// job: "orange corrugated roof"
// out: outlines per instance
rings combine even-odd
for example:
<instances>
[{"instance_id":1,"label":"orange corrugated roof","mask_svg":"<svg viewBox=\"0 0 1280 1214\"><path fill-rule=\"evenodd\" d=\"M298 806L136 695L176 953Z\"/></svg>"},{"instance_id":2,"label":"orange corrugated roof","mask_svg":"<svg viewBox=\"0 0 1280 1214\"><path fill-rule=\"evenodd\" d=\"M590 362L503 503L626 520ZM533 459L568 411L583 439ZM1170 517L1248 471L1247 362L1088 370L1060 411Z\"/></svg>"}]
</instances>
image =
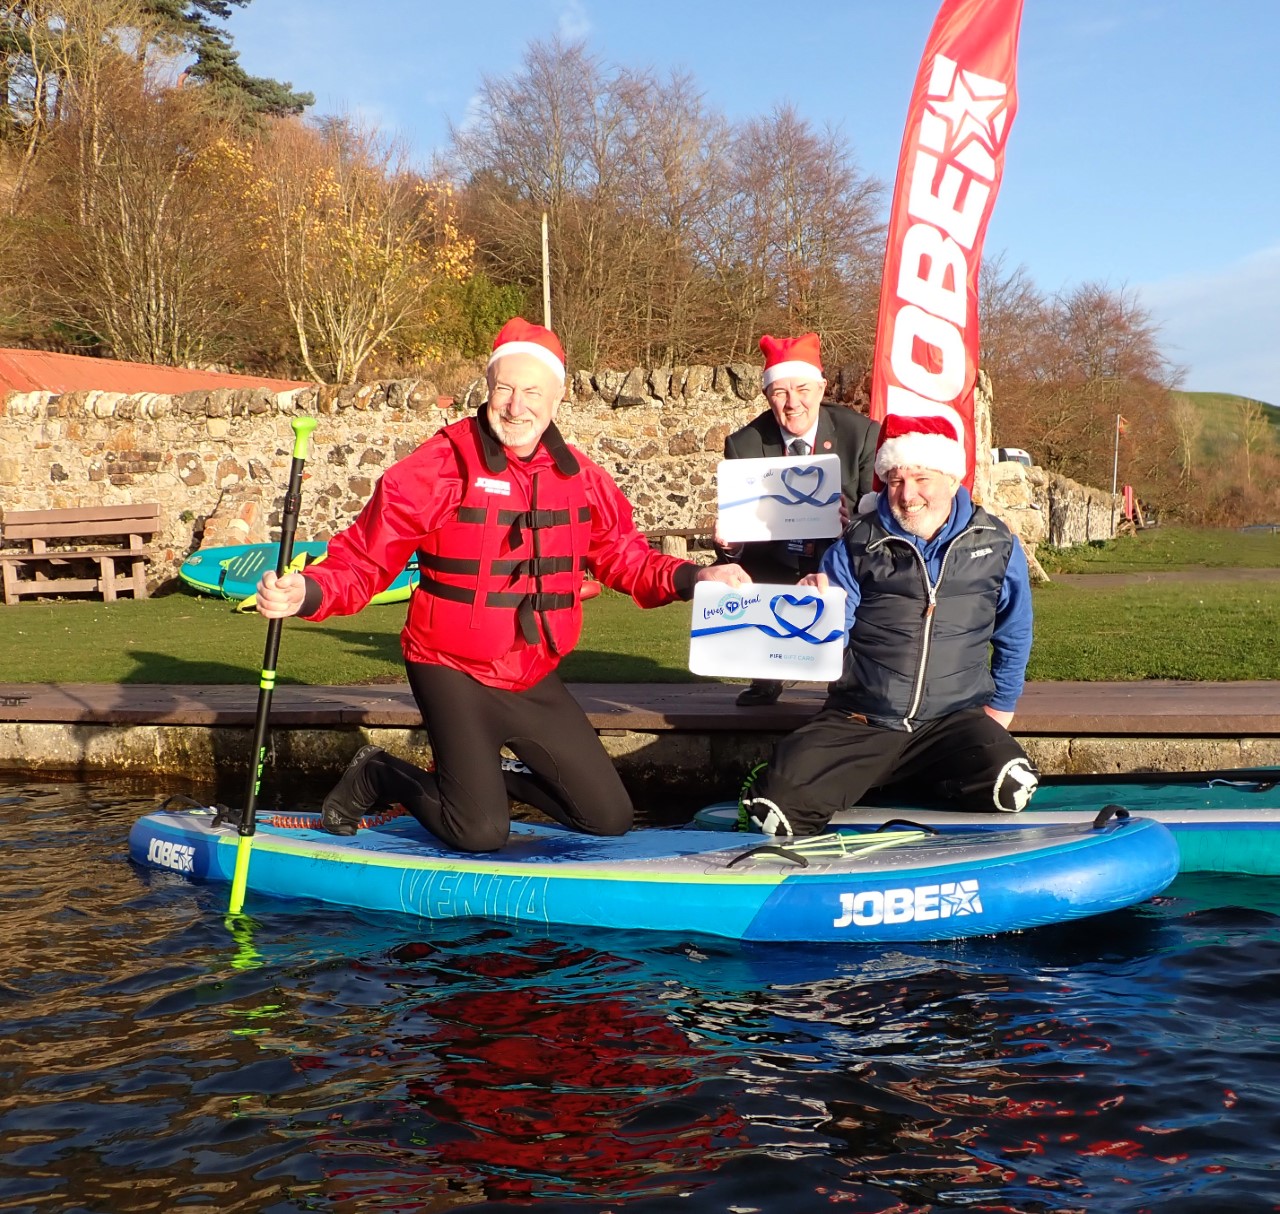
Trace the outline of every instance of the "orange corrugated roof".
<instances>
[{"instance_id":1,"label":"orange corrugated roof","mask_svg":"<svg viewBox=\"0 0 1280 1214\"><path fill-rule=\"evenodd\" d=\"M46 391L56 393L87 390L98 390L131 393L153 392L172 394L202 389L267 387L275 392L308 385L304 382L188 369L25 349L0 349L0 393Z\"/></svg>"}]
</instances>

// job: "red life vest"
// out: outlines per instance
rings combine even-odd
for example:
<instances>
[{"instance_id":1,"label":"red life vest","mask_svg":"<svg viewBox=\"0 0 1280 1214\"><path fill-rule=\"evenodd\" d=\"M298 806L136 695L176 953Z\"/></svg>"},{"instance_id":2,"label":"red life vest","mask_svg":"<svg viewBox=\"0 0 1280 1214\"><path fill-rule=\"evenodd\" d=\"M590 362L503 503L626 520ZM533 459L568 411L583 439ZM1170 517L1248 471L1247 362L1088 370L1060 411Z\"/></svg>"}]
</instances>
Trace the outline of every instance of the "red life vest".
<instances>
[{"instance_id":1,"label":"red life vest","mask_svg":"<svg viewBox=\"0 0 1280 1214\"><path fill-rule=\"evenodd\" d=\"M493 660L509 652L520 638L557 656L570 652L582 632L581 591L591 532L591 511L578 461L552 423L541 442L551 459L532 470L523 465L510 466L505 450L480 418L469 418L440 431L455 448L464 491L455 519L432 533L419 552L419 584L412 597L407 626L418 644L467 659Z\"/></svg>"}]
</instances>

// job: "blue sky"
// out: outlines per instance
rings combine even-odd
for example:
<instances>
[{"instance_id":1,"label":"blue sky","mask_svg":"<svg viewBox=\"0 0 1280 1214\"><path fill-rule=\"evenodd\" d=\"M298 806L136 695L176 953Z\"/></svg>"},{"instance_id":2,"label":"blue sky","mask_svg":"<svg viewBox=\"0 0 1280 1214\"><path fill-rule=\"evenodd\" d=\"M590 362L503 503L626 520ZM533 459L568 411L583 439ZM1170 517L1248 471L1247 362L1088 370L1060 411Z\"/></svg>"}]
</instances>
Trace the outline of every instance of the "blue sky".
<instances>
[{"instance_id":1,"label":"blue sky","mask_svg":"<svg viewBox=\"0 0 1280 1214\"><path fill-rule=\"evenodd\" d=\"M1019 56L1019 109L1008 145L1004 181L987 235L985 252L1024 266L1045 292L1093 279L1136 291L1159 324L1167 356L1186 369L1185 388L1234 392L1280 403L1280 0L1026 0ZM735 119L763 113L788 100L816 126L834 125L852 146L861 168L891 187L910 90L939 0L823 0L808 6L735 0L493 0L473 5L426 0L254 0L227 24L246 69L316 93L316 112L365 116L404 138L423 165L449 141L449 123L462 124L482 77L516 71L529 41L557 34L583 38L609 63L690 70L711 105Z\"/></svg>"}]
</instances>

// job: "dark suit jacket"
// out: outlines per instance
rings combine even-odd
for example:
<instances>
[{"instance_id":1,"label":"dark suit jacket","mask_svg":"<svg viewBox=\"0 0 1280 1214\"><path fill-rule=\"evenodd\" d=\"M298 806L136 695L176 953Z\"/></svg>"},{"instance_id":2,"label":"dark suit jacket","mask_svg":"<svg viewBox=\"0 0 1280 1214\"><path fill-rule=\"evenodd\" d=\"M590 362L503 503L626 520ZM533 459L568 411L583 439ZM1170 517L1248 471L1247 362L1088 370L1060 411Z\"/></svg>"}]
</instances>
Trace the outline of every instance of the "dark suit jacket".
<instances>
[{"instance_id":1,"label":"dark suit jacket","mask_svg":"<svg viewBox=\"0 0 1280 1214\"><path fill-rule=\"evenodd\" d=\"M841 463L841 489L853 514L862 494L871 490L874 478L874 459L879 426L863 415L845 406L822 404L820 408L814 455L837 454ZM739 557L732 558L721 550L718 560L736 559L757 582L789 583L816 569L831 539L826 537L806 543L803 554L790 553L786 542L748 543ZM771 411L767 410L728 436L723 447L725 459L779 457L786 454L781 431Z\"/></svg>"}]
</instances>

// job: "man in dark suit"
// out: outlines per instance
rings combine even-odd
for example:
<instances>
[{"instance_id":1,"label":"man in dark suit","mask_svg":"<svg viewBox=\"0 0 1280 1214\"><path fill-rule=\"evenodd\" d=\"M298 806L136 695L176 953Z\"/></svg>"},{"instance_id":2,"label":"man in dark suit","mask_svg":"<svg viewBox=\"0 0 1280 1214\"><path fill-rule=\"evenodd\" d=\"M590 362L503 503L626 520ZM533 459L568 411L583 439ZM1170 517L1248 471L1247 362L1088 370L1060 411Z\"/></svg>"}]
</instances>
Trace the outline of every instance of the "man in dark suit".
<instances>
[{"instance_id":1,"label":"man in dark suit","mask_svg":"<svg viewBox=\"0 0 1280 1214\"><path fill-rule=\"evenodd\" d=\"M840 458L842 495L855 511L860 496L873 488L875 452L879 426L850 408L822 403L826 388L817 333L808 333L792 339L762 335L759 345L765 357L763 391L770 408L725 439L724 458L729 459L836 454ZM757 582L789 584L818 569L823 554L835 537L806 540L774 541L728 546L717 541L721 559L739 562ZM736 697L738 706L767 706L777 702L783 686L779 680L756 680Z\"/></svg>"}]
</instances>

